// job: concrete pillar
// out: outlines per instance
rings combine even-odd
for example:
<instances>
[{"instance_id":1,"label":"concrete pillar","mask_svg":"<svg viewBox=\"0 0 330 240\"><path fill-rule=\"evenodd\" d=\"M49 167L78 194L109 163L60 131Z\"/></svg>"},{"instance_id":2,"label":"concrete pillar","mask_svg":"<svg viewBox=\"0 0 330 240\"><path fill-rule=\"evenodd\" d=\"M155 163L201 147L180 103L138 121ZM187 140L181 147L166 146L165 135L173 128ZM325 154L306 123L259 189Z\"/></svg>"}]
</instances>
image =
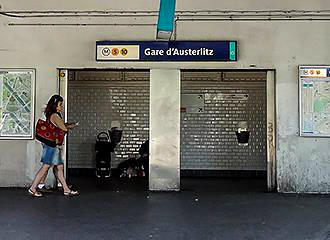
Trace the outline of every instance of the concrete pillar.
<instances>
[{"instance_id":1,"label":"concrete pillar","mask_svg":"<svg viewBox=\"0 0 330 240\"><path fill-rule=\"evenodd\" d=\"M149 147L150 151L149 164L149 189L155 191L180 191L180 70L152 69L150 75L150 125Z\"/></svg>"},{"instance_id":2,"label":"concrete pillar","mask_svg":"<svg viewBox=\"0 0 330 240\"><path fill-rule=\"evenodd\" d=\"M60 69L58 73L59 75L59 93L64 99L64 105L62 109L62 118L63 116L65 122L69 121L68 120L68 101L67 97L68 87L68 75L69 71L65 69ZM67 158L67 140L68 136L67 134L64 140L62 150L61 152L63 161L64 161L64 174L66 178L67 176L67 165L68 167Z\"/></svg>"},{"instance_id":3,"label":"concrete pillar","mask_svg":"<svg viewBox=\"0 0 330 240\"><path fill-rule=\"evenodd\" d=\"M267 187L268 191L272 191L276 190L276 161L276 129L275 94L275 71L268 71L267 74Z\"/></svg>"}]
</instances>

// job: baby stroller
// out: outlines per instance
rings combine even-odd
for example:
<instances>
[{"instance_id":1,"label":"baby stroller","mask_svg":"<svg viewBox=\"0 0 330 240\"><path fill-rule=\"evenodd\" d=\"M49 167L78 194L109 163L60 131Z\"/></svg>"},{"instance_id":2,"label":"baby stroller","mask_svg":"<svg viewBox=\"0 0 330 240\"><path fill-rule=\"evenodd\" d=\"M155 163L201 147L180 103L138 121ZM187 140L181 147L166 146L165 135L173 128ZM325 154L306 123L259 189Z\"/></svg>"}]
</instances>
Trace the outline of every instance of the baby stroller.
<instances>
[{"instance_id":1,"label":"baby stroller","mask_svg":"<svg viewBox=\"0 0 330 240\"><path fill-rule=\"evenodd\" d=\"M96 163L96 176L99 178L107 178L111 176L111 154L114 150L114 144L111 143L110 138L108 133L104 132L101 132L97 135L96 140L95 148L96 154L96 159L95 157Z\"/></svg>"},{"instance_id":2,"label":"baby stroller","mask_svg":"<svg viewBox=\"0 0 330 240\"><path fill-rule=\"evenodd\" d=\"M96 176L99 178L107 178L111 176L111 152L114 152L114 149L119 142L121 141L122 132L123 131L116 128L112 128L107 132L101 132L97 135L96 140L95 148L96 154Z\"/></svg>"}]
</instances>

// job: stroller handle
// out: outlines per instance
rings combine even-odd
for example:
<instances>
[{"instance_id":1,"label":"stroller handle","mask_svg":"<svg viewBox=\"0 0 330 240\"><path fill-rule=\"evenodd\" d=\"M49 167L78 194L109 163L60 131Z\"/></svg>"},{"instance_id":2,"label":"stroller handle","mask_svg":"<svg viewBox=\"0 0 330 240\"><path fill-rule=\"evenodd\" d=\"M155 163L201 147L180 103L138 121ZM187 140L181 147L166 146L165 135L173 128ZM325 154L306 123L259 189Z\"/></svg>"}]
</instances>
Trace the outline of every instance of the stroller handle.
<instances>
[{"instance_id":1,"label":"stroller handle","mask_svg":"<svg viewBox=\"0 0 330 240\"><path fill-rule=\"evenodd\" d=\"M101 136L104 135L105 135L108 141L109 141L110 138L108 133L103 131L104 132L100 132L97 136L96 139L99 140L100 140Z\"/></svg>"}]
</instances>

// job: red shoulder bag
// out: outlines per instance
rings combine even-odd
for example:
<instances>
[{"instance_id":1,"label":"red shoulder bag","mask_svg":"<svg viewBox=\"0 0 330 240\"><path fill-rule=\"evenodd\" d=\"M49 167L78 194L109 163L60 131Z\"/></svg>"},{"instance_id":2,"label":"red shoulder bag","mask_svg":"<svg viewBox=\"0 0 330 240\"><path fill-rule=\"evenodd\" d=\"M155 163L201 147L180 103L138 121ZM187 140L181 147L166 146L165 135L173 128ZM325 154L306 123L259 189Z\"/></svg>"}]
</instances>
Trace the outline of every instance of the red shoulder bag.
<instances>
[{"instance_id":1,"label":"red shoulder bag","mask_svg":"<svg viewBox=\"0 0 330 240\"><path fill-rule=\"evenodd\" d=\"M45 122L45 120L39 119L36 126L36 139L41 142L51 147L55 147L58 145L62 145L66 132L57 127L53 124L52 124L48 118Z\"/></svg>"}]
</instances>

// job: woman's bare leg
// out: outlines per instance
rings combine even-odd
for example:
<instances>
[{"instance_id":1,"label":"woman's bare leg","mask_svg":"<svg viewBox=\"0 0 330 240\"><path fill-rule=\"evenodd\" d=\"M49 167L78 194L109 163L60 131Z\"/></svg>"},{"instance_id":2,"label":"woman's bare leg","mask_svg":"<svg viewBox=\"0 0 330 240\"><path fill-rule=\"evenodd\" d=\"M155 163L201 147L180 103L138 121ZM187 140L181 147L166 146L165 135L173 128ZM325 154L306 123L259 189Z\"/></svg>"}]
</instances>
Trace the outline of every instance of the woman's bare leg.
<instances>
[{"instance_id":1,"label":"woman's bare leg","mask_svg":"<svg viewBox=\"0 0 330 240\"><path fill-rule=\"evenodd\" d=\"M47 176L48 174L48 170L42 177L40 180L39 184L44 184Z\"/></svg>"},{"instance_id":2,"label":"woman's bare leg","mask_svg":"<svg viewBox=\"0 0 330 240\"><path fill-rule=\"evenodd\" d=\"M59 180L62 185L64 193L65 192L70 192L70 190L68 186L64 177L64 166L62 163L61 165L57 165L53 167L57 169L53 172L55 172L58 180Z\"/></svg>"},{"instance_id":3,"label":"woman's bare leg","mask_svg":"<svg viewBox=\"0 0 330 240\"><path fill-rule=\"evenodd\" d=\"M55 179L54 188L57 189L59 180L58 179L57 172L57 168L55 165L53 168L53 173L55 177Z\"/></svg>"},{"instance_id":4,"label":"woman's bare leg","mask_svg":"<svg viewBox=\"0 0 330 240\"><path fill-rule=\"evenodd\" d=\"M35 192L36 190L37 186L43 178L45 176L47 176L48 171L51 166L46 164L43 164L39 171L37 173L34 179L30 188L31 188L31 190Z\"/></svg>"}]
</instances>

